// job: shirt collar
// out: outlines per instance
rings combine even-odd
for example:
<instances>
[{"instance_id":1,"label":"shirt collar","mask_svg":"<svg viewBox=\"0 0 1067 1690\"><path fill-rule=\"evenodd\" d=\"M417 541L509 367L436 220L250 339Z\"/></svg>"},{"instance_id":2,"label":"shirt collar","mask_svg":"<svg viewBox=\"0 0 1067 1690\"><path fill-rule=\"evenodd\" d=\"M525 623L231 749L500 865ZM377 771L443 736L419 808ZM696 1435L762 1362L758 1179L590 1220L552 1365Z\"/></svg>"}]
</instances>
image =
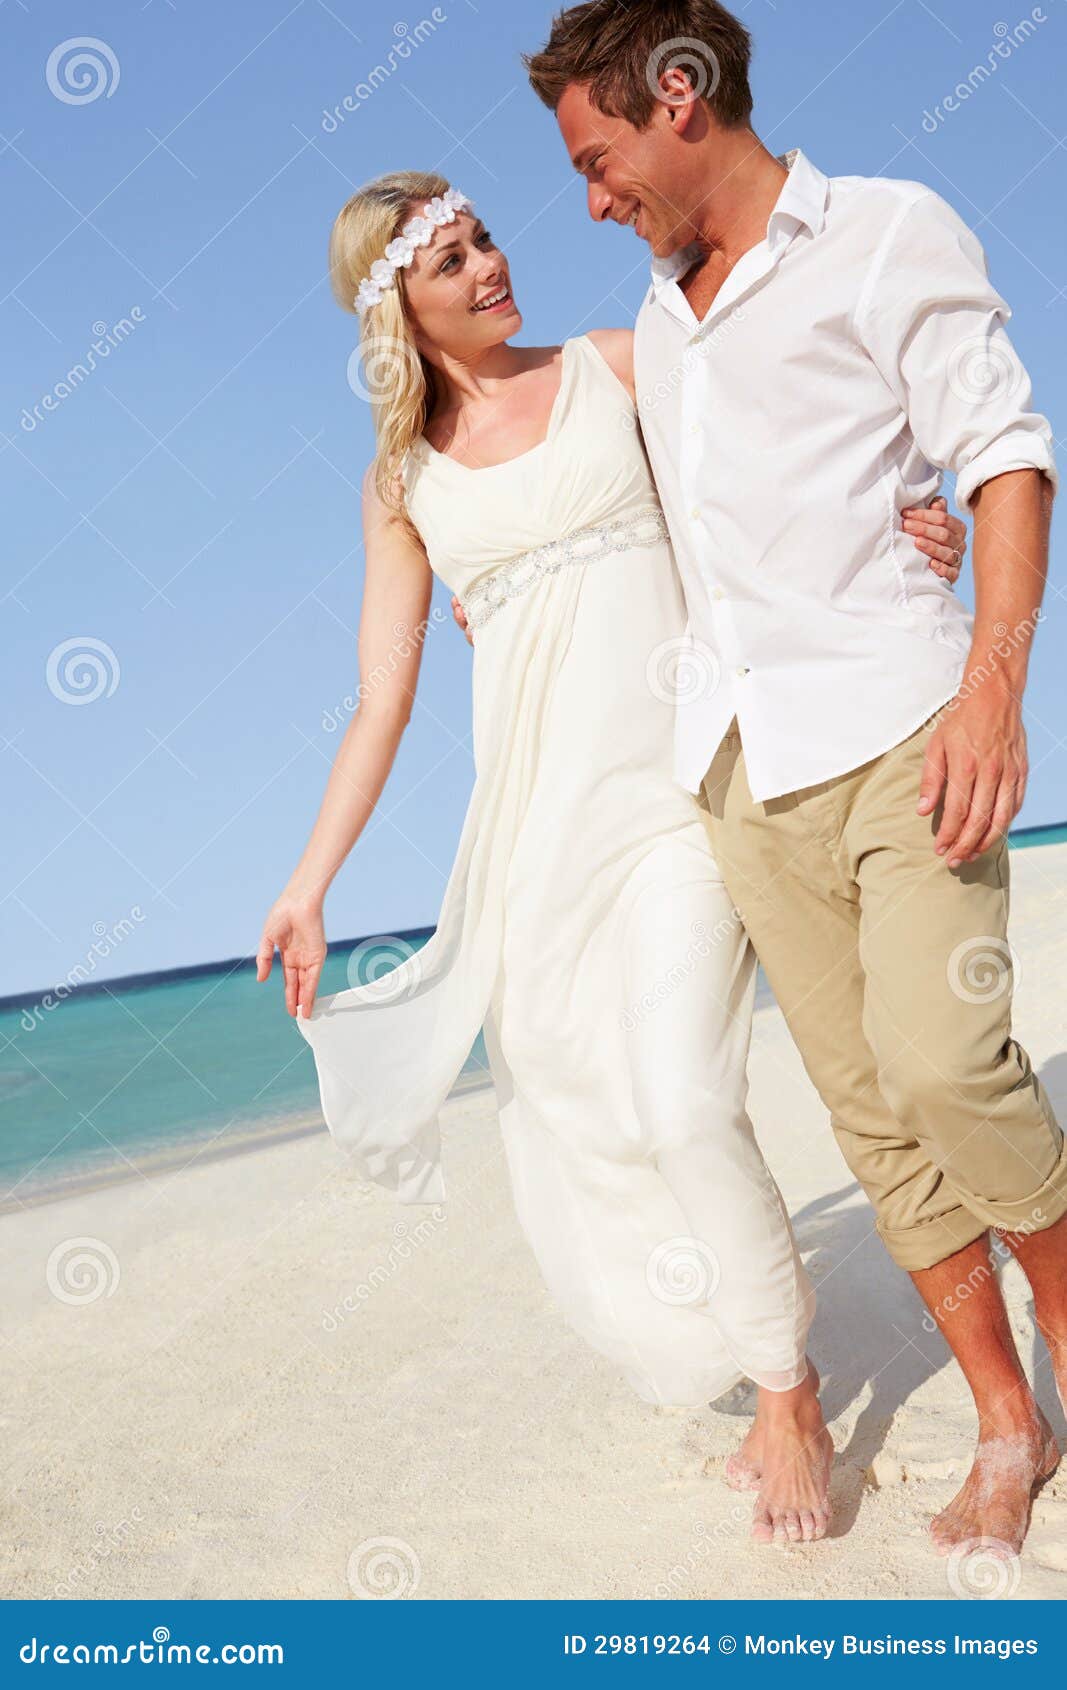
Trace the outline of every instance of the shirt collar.
<instances>
[{"instance_id":1,"label":"shirt collar","mask_svg":"<svg viewBox=\"0 0 1067 1690\"><path fill-rule=\"evenodd\" d=\"M789 172L768 220L766 239L772 254L789 241L799 226L806 226L814 236L821 232L825 219L827 178L798 147L778 156ZM655 293L690 266L698 250L695 245L689 245L664 258L653 257L651 261L652 286Z\"/></svg>"}]
</instances>

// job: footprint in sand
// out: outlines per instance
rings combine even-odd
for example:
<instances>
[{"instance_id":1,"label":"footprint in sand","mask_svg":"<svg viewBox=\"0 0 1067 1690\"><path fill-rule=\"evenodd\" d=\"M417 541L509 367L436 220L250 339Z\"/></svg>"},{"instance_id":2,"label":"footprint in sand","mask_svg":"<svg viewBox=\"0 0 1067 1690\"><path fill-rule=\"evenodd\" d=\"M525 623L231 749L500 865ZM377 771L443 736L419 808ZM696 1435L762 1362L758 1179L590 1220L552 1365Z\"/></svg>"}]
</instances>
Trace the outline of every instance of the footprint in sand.
<instances>
[{"instance_id":1,"label":"footprint in sand","mask_svg":"<svg viewBox=\"0 0 1067 1690\"><path fill-rule=\"evenodd\" d=\"M1067 1543L1054 1541L1044 1544L1031 1542L1027 1547L1034 1562L1040 1567L1057 1572L1067 1572Z\"/></svg>"},{"instance_id":2,"label":"footprint in sand","mask_svg":"<svg viewBox=\"0 0 1067 1690\"><path fill-rule=\"evenodd\" d=\"M1031 1521L1031 1530L1027 1543L1027 1551L1037 1565L1055 1572L1067 1572L1067 1504L1061 1499L1046 1494L1035 1499Z\"/></svg>"},{"instance_id":3,"label":"footprint in sand","mask_svg":"<svg viewBox=\"0 0 1067 1690\"><path fill-rule=\"evenodd\" d=\"M867 1472L867 1482L873 1488L879 1489L912 1483L949 1480L961 1476L961 1463L955 1458L940 1460L903 1460L882 1450L875 1457Z\"/></svg>"}]
</instances>

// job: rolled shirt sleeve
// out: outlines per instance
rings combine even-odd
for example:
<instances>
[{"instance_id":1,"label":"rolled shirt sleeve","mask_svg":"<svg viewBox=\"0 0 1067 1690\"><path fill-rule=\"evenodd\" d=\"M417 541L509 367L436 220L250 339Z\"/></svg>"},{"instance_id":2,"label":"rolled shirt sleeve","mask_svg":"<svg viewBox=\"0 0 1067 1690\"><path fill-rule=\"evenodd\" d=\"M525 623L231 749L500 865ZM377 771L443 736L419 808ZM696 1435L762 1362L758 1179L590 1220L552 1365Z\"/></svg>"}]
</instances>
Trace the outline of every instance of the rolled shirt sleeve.
<instances>
[{"instance_id":1,"label":"rolled shirt sleeve","mask_svg":"<svg viewBox=\"0 0 1067 1690\"><path fill-rule=\"evenodd\" d=\"M856 328L861 341L906 414L916 445L930 463L955 473L957 506L967 511L980 484L1012 469L1037 468L1059 486L1049 419L1033 409L1031 381L1005 329L1012 310L989 282L983 245L948 203L928 189L904 206L891 223L876 254L856 311Z\"/></svg>"}]
</instances>

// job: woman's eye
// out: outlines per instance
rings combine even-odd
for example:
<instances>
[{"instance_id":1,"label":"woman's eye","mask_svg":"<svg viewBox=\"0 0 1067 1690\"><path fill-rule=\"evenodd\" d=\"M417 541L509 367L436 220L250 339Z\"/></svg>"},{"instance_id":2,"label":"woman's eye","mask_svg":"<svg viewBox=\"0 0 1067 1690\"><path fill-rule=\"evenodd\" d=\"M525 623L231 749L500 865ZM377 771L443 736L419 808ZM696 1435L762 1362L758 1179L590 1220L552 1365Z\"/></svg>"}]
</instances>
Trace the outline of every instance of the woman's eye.
<instances>
[{"instance_id":1,"label":"woman's eye","mask_svg":"<svg viewBox=\"0 0 1067 1690\"><path fill-rule=\"evenodd\" d=\"M458 254L452 253L439 265L439 274L447 274L461 261ZM492 239L491 234L487 229L473 239L475 246L492 245Z\"/></svg>"}]
</instances>

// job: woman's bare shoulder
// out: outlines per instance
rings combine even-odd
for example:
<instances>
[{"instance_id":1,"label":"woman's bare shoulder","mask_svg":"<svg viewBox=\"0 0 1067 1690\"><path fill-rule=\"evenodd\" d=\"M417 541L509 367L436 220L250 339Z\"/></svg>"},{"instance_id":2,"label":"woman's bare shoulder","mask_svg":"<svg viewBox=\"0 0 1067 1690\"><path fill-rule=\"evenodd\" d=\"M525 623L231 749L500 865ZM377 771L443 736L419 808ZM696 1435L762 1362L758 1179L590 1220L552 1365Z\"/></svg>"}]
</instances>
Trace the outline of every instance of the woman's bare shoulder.
<instances>
[{"instance_id":1,"label":"woman's bare shoulder","mask_svg":"<svg viewBox=\"0 0 1067 1690\"><path fill-rule=\"evenodd\" d=\"M621 328L602 328L588 331L587 337L605 360L613 372L632 395L634 391L633 358L633 330Z\"/></svg>"}]
</instances>

